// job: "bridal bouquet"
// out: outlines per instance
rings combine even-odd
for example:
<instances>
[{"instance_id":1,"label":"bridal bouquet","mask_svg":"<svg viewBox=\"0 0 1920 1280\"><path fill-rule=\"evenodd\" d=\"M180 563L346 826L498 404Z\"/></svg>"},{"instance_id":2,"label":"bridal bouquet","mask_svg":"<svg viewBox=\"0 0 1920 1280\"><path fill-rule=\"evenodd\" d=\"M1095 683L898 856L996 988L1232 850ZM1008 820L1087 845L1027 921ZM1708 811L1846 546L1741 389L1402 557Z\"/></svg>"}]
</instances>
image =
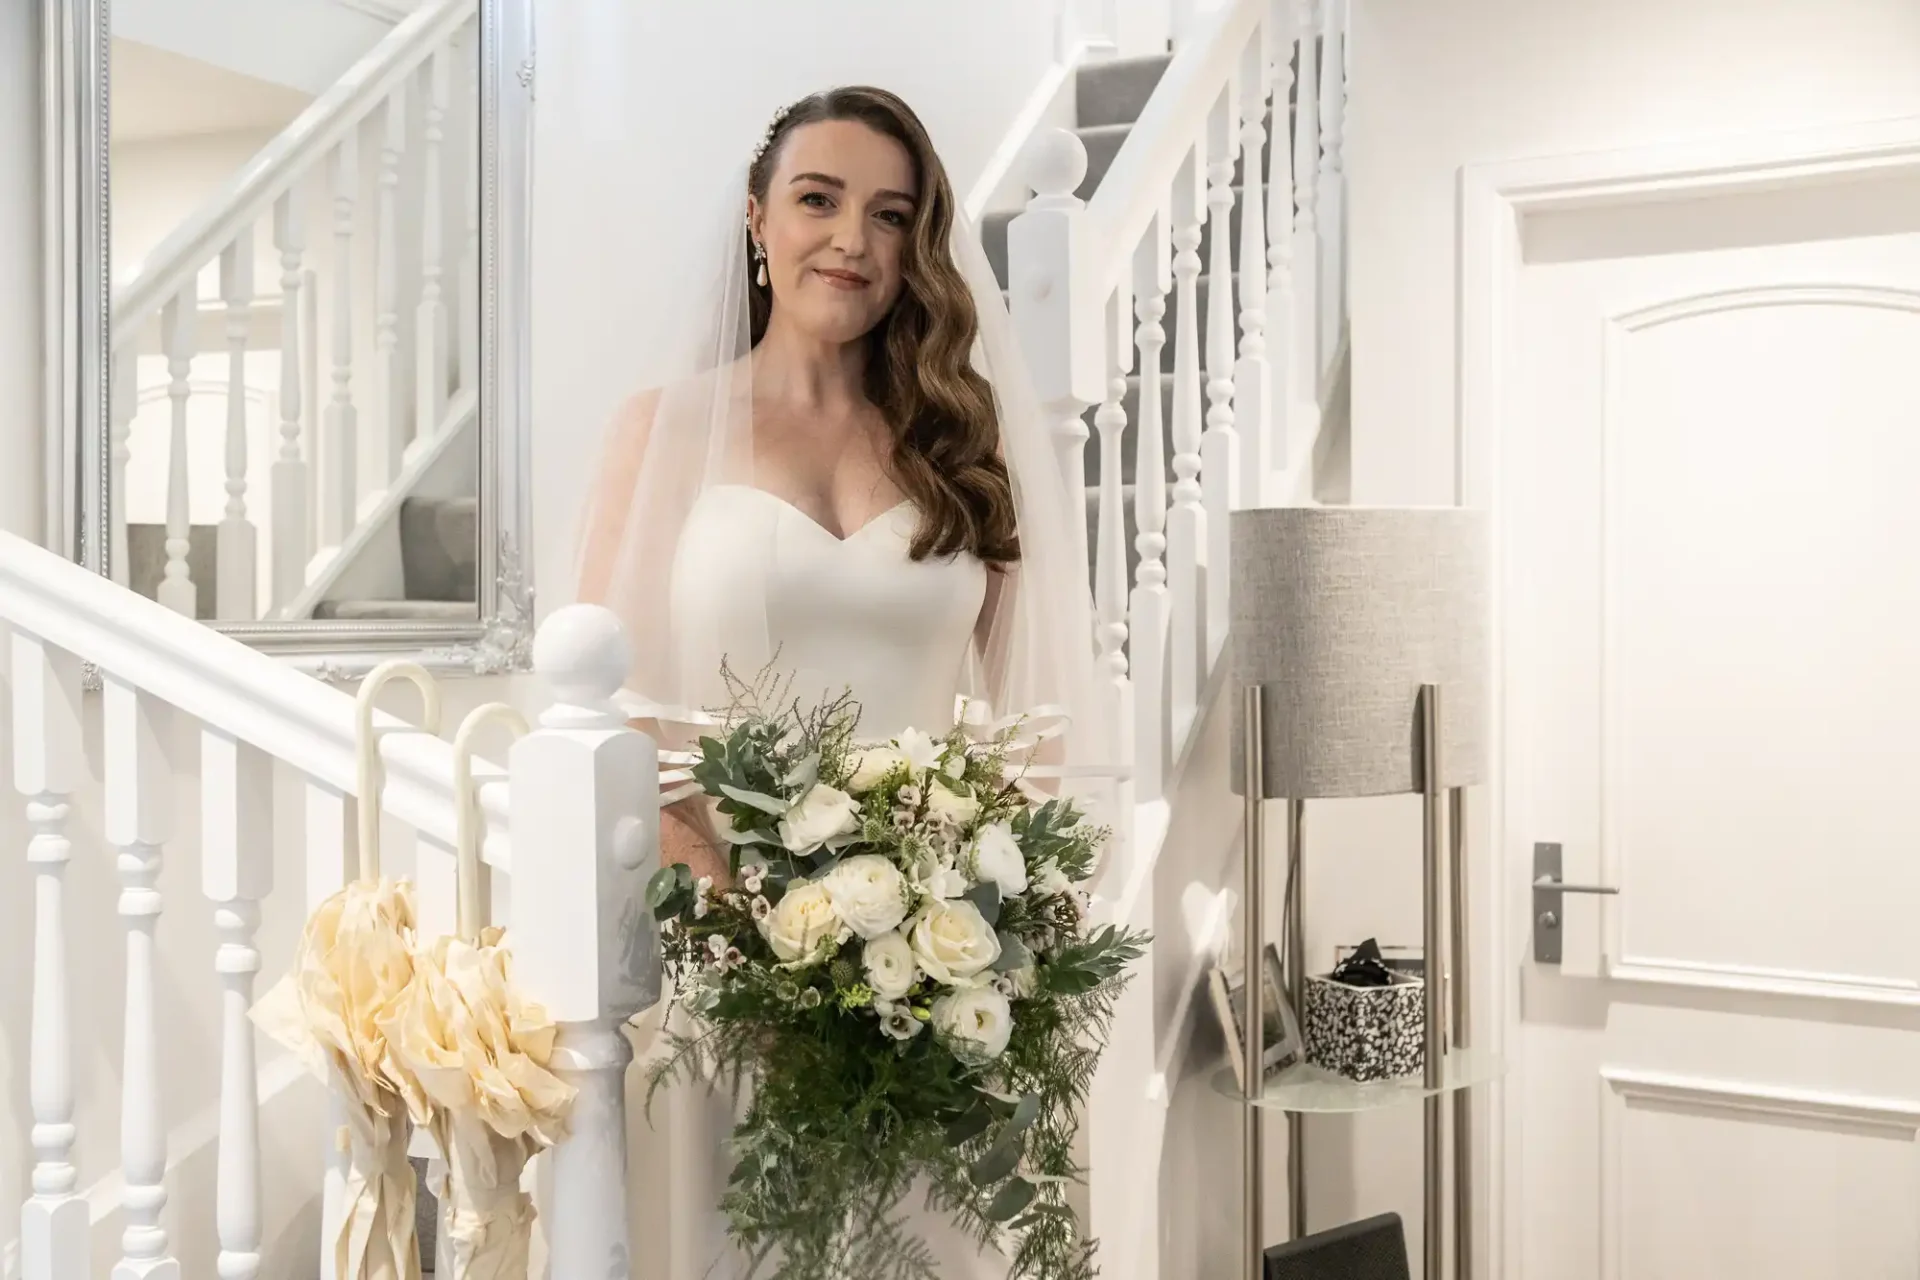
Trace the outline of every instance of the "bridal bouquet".
<instances>
[{"instance_id":1,"label":"bridal bouquet","mask_svg":"<svg viewBox=\"0 0 1920 1280\"><path fill-rule=\"evenodd\" d=\"M982 1243L1007 1248L1014 1278L1080 1280L1095 1275L1094 1242L1082 1238L1066 1201L1077 1123L1117 996L1146 936L1087 924L1081 889L1109 832L1087 824L1070 800L1040 797L1021 783L1019 725L985 736L963 723L936 735L912 729L885 743L857 741L858 706L848 697L808 710L767 711L740 687L723 736L704 738L692 776L713 804L720 836L731 846L732 887L719 887L680 864L661 869L648 884L678 1005L694 1016L653 1071L652 1086L714 1070L749 1085L750 1101L731 1143L736 1164L723 1203L734 1238L757 1266L775 1257L789 1280L888 1280L936 1275L931 1255L898 1209L915 1184Z\"/></svg>"}]
</instances>

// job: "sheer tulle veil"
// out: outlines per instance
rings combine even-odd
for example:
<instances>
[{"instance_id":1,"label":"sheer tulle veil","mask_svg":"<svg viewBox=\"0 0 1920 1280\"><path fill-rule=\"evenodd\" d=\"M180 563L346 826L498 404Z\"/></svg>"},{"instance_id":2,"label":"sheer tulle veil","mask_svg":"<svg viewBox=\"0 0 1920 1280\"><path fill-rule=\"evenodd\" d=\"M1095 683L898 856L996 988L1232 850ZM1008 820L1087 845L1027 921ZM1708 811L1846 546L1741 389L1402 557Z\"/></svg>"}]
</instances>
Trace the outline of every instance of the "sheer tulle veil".
<instances>
[{"instance_id":1,"label":"sheer tulle veil","mask_svg":"<svg viewBox=\"0 0 1920 1280\"><path fill-rule=\"evenodd\" d=\"M633 714L659 723L663 747L680 747L728 701L720 677L721 658L738 674L778 666L762 582L730 583L725 652L711 622L673 616L675 551L693 505L713 486L755 484L753 365L749 329L750 266L745 234L748 148L733 171L717 187L711 215L701 219L707 242L671 259L670 272L638 310L630 346L649 386L626 403L608 430L581 530L576 598L604 603L618 615L629 633L635 658L626 689ZM1017 346L1006 306L975 230L957 210L949 247L975 302L980 327L972 362L992 387L1014 500L1022 558L1000 578L959 690L994 718L1026 714L1044 742L1039 773L1110 774L1117 738L1096 677L1088 566L1078 558L1074 522L1084 520L1079 487L1062 475L1047 421Z\"/></svg>"}]
</instances>

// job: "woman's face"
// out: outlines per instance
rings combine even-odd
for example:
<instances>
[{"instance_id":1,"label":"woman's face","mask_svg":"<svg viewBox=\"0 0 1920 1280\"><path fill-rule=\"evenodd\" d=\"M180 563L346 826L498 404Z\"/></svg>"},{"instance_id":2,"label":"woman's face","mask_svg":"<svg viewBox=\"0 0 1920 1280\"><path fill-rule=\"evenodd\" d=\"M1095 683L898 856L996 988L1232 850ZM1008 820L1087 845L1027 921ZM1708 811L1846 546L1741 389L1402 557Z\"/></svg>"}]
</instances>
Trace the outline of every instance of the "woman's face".
<instances>
[{"instance_id":1,"label":"woman's face","mask_svg":"<svg viewBox=\"0 0 1920 1280\"><path fill-rule=\"evenodd\" d=\"M765 247L768 277L780 319L821 340L849 344L869 332L889 313L904 285L902 261L919 194L911 156L903 144L856 121L821 121L797 127L782 142L764 201L753 200L749 216L756 241Z\"/></svg>"}]
</instances>

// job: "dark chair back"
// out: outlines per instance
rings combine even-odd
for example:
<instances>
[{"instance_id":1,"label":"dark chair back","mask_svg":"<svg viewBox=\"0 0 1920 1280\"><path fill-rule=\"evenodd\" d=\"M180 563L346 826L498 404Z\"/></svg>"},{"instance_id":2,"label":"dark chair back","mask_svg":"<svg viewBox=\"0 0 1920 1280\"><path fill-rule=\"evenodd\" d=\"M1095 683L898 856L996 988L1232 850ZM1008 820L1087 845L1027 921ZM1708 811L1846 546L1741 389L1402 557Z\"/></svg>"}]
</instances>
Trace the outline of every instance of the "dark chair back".
<instances>
[{"instance_id":1,"label":"dark chair back","mask_svg":"<svg viewBox=\"0 0 1920 1280\"><path fill-rule=\"evenodd\" d=\"M1402 1223L1398 1214L1391 1213L1326 1230L1266 1250L1264 1268L1265 1280L1411 1280Z\"/></svg>"}]
</instances>

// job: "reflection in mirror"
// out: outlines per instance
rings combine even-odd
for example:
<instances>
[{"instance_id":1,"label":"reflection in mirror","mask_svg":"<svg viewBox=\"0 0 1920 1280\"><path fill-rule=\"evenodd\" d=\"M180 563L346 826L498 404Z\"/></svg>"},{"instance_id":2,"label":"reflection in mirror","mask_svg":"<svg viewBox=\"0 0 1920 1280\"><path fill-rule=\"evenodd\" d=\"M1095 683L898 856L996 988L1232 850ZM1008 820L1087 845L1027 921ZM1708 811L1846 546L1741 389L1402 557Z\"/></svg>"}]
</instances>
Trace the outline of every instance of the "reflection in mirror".
<instances>
[{"instance_id":1,"label":"reflection in mirror","mask_svg":"<svg viewBox=\"0 0 1920 1280\"><path fill-rule=\"evenodd\" d=\"M181 613L230 625L309 620L468 625L479 622L481 315L480 13L475 0L120 0L112 5L109 87L112 270L106 559L115 579Z\"/></svg>"}]
</instances>

